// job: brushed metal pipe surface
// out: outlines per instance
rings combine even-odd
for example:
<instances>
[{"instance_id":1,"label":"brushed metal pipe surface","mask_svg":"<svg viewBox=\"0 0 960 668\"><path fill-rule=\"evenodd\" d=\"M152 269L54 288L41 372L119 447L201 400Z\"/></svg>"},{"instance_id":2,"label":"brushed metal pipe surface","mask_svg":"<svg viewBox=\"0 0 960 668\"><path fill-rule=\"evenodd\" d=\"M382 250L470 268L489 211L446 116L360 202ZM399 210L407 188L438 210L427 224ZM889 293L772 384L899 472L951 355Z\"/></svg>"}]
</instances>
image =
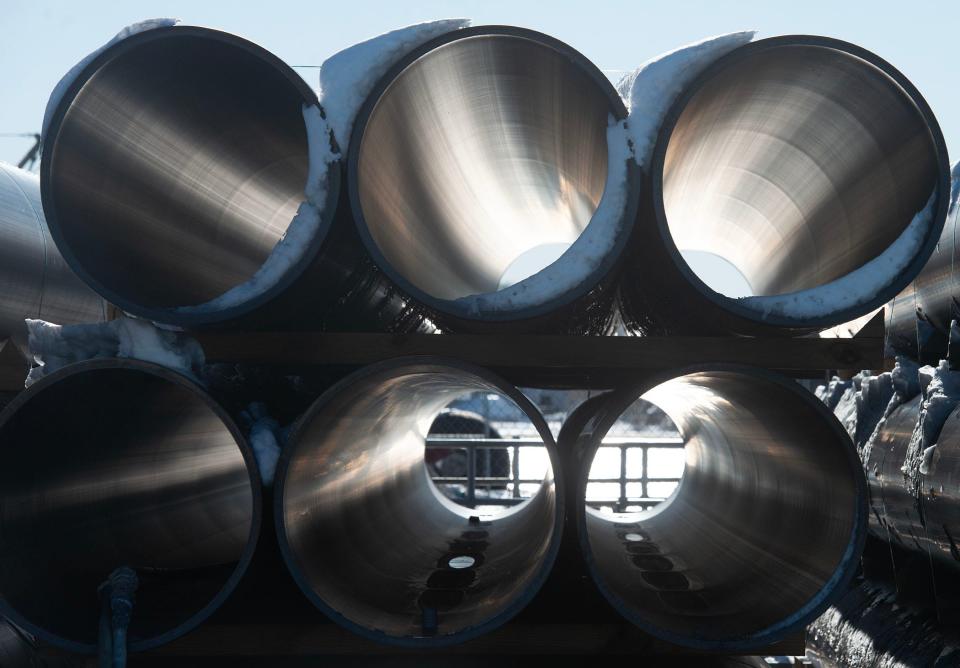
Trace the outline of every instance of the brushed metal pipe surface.
<instances>
[{"instance_id":1,"label":"brushed metal pipe surface","mask_svg":"<svg viewBox=\"0 0 960 668\"><path fill-rule=\"evenodd\" d=\"M26 333L24 318L38 318L61 324L70 324L106 320L106 304L80 280L66 265L49 235L41 206L39 180L34 174L0 162L0 296L0 341L9 338L26 351Z\"/></svg>"},{"instance_id":2,"label":"brushed metal pipe surface","mask_svg":"<svg viewBox=\"0 0 960 668\"><path fill-rule=\"evenodd\" d=\"M299 75L268 51L234 35L204 28L177 25L142 32L106 48L81 71L52 116L41 163L43 206L55 241L69 264L92 288L131 314L180 326L291 327L355 326L376 330L405 328L413 318L405 301L379 278L356 236L349 211L340 211L341 163L329 164L321 222L301 255L272 287L227 306L202 306L254 277L287 229L305 198L308 172L308 137L302 109L319 103L315 93Z\"/></svg>"},{"instance_id":3,"label":"brushed metal pipe surface","mask_svg":"<svg viewBox=\"0 0 960 668\"><path fill-rule=\"evenodd\" d=\"M866 530L866 489L862 468L852 443L835 417L797 384L772 373L744 367L722 366L683 371L612 395L560 435L560 448L573 448L579 455L578 529L588 567L602 593L620 613L646 631L671 642L700 648L741 650L773 642L815 618L840 592L856 570ZM587 507L584 501L588 474L593 455L621 414L640 397L667 412L686 441L686 466L680 486L661 506L636 514L605 515Z\"/></svg>"},{"instance_id":4,"label":"brushed metal pipe surface","mask_svg":"<svg viewBox=\"0 0 960 668\"><path fill-rule=\"evenodd\" d=\"M551 323L569 329L606 330L612 313L608 276L624 244L618 243L583 282L555 302L512 307L501 313L473 313L458 299L500 291L505 274L516 273L514 280L532 275L575 241L590 223L604 193L608 169L607 129L612 119L625 119L626 109L609 82L595 66L566 44L534 31L504 26L486 26L454 31L427 44L400 60L370 95L353 129L348 169L351 200L360 234L374 258L391 280L434 313L433 317L451 329L476 329L485 320L520 321L553 316ZM566 323L556 314L588 292L592 297L579 305L582 322ZM624 210L620 235L625 243L633 214ZM631 202L635 202L639 184L630 172ZM587 309L587 302L602 300L606 308Z\"/></svg>"},{"instance_id":5,"label":"brushed metal pipe surface","mask_svg":"<svg viewBox=\"0 0 960 668\"><path fill-rule=\"evenodd\" d=\"M360 634L383 643L418 646L451 644L482 634L514 616L536 592L550 570L559 544L563 507L554 443L546 423L532 404L518 391L487 372L456 361L425 358L407 358L366 367L324 393L296 425L276 471L276 520L281 549L295 580L312 602L335 621ZM533 498L501 515L484 517L445 498L429 480L424 459L426 435L434 418L454 399L475 391L495 393L517 404L533 423L550 455L552 466ZM462 570L450 567L450 559L459 556L473 557L475 564Z\"/></svg>"},{"instance_id":6,"label":"brushed metal pipe surface","mask_svg":"<svg viewBox=\"0 0 960 668\"><path fill-rule=\"evenodd\" d=\"M91 652L96 648L99 613L98 587L119 566L135 568L140 581L129 634L130 648L137 651L165 643L197 626L227 597L247 566L260 529L260 486L252 455L237 427L203 390L180 375L158 366L129 360L98 360L72 365L32 385L0 413L0 516L0 608L3 614L46 641L74 651Z\"/></svg>"},{"instance_id":7,"label":"brushed metal pipe surface","mask_svg":"<svg viewBox=\"0 0 960 668\"><path fill-rule=\"evenodd\" d=\"M628 325L642 331L684 331L701 328L742 334L807 332L850 321L879 307L905 287L921 269L940 236L948 205L949 169L943 137L931 110L910 82L884 60L854 45L821 37L791 36L766 39L738 48L715 63L680 95L662 127L648 176L652 195L642 215L634 252L622 290ZM922 247L905 270L871 296L872 286L855 286L864 293L859 305L826 310L818 316L805 318L772 314L768 317L712 290L685 262L678 251L700 251L716 254L736 267L751 286L753 295L781 295L822 286L846 275L883 253L902 233L935 193L937 198L932 224Z\"/></svg>"}]
</instances>

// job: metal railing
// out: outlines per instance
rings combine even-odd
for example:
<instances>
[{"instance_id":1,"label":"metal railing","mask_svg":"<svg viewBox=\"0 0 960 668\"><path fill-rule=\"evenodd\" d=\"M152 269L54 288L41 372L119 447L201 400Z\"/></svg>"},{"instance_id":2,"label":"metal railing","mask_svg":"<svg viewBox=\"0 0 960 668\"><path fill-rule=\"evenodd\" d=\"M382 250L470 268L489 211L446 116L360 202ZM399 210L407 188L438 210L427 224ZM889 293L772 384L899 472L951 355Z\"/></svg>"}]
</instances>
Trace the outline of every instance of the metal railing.
<instances>
[{"instance_id":1,"label":"metal railing","mask_svg":"<svg viewBox=\"0 0 960 668\"><path fill-rule=\"evenodd\" d=\"M499 438L431 436L426 439L426 449L431 450L460 450L466 453L466 474L461 476L430 475L433 482L439 486L452 485L464 485L465 494L452 497L462 505L473 508L478 505L493 505L510 506L522 503L525 499L521 493L520 484L540 484L543 479L525 479L520 477L520 448L544 447L542 441L534 438ZM639 506L643 510L661 503L665 498L649 496L648 484L662 482L680 483L680 477L652 477L648 475L650 449L681 449L685 446L682 439L674 437L654 437L630 436L626 437L607 437L601 447L615 447L620 449L620 472L618 478L588 478L588 483L619 483L619 496L615 499L603 499L591 498L588 492L587 504L595 508L609 507L615 512L627 512L627 508ZM492 449L507 449L512 451L510 476L481 476L477 474L477 452L482 451L488 454ZM641 477L627 477L627 452L633 448L641 452ZM512 494L507 497L492 496L490 492L496 487L512 487ZM627 495L628 484L641 484L641 493L640 497ZM486 490L485 494L478 497L477 492L478 488Z\"/></svg>"}]
</instances>

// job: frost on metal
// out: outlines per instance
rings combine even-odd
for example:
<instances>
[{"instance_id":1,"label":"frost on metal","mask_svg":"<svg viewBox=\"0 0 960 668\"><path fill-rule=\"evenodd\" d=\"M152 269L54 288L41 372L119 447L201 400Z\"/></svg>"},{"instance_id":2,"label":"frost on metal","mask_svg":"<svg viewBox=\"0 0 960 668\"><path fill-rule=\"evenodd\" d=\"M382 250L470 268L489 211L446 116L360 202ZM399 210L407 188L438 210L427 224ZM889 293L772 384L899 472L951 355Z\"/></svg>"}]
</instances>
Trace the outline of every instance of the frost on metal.
<instances>
[{"instance_id":1,"label":"frost on metal","mask_svg":"<svg viewBox=\"0 0 960 668\"><path fill-rule=\"evenodd\" d=\"M841 310L852 308L871 300L901 274L915 258L929 232L937 202L936 189L926 203L900 235L883 253L842 277L823 285L808 289L780 295L746 297L738 299L738 303L761 314L763 318L774 316L793 319L802 319L822 317Z\"/></svg>"},{"instance_id":2,"label":"frost on metal","mask_svg":"<svg viewBox=\"0 0 960 668\"><path fill-rule=\"evenodd\" d=\"M29 353L36 364L30 371L25 383L27 387L41 378L69 364L97 358L129 358L157 364L179 372L195 380L205 360L203 350L197 341L180 333L158 329L147 321L124 317L109 322L61 326L41 320L27 319Z\"/></svg>"},{"instance_id":3,"label":"frost on metal","mask_svg":"<svg viewBox=\"0 0 960 668\"><path fill-rule=\"evenodd\" d=\"M322 63L319 76L321 104L326 112L334 135L342 153L346 153L356 115L377 83L397 61L423 44L438 36L470 25L470 19L440 19L394 30L349 47L335 54Z\"/></svg>"},{"instance_id":4,"label":"frost on metal","mask_svg":"<svg viewBox=\"0 0 960 668\"><path fill-rule=\"evenodd\" d=\"M559 298L585 281L611 251L623 231L624 215L629 200L628 161L632 155L629 145L625 123L609 116L607 133L608 165L604 191L597 208L586 227L574 242L557 260L538 272L510 286L494 292L468 296L455 300L470 316L491 312L515 310L546 303Z\"/></svg>"},{"instance_id":5,"label":"frost on metal","mask_svg":"<svg viewBox=\"0 0 960 668\"><path fill-rule=\"evenodd\" d=\"M902 470L903 474L908 478L908 490L914 498L919 496L923 476L930 473L930 466L941 430L948 417L960 403L960 372L952 371L946 361L941 361L938 367L925 366L919 370L919 379L923 394L918 421L910 440Z\"/></svg>"},{"instance_id":6,"label":"frost on metal","mask_svg":"<svg viewBox=\"0 0 960 668\"><path fill-rule=\"evenodd\" d=\"M154 18L131 24L119 31L115 36L102 46L85 57L70 69L55 86L47 103L42 124L41 136L45 138L53 115L67 90L86 66L103 51L117 43L132 36L149 30L177 25L181 21L171 18Z\"/></svg>"},{"instance_id":7,"label":"frost on metal","mask_svg":"<svg viewBox=\"0 0 960 668\"><path fill-rule=\"evenodd\" d=\"M702 72L715 61L729 52L750 42L755 37L755 31L741 31L705 39L651 59L620 80L616 88L629 109L627 124L628 136L632 144L636 163L642 168L649 164L658 135L666 115L682 91Z\"/></svg>"},{"instance_id":8,"label":"frost on metal","mask_svg":"<svg viewBox=\"0 0 960 668\"><path fill-rule=\"evenodd\" d=\"M285 438L284 431L277 420L270 416L265 404L258 402L252 402L240 416L248 428L248 439L255 456L262 483L266 486L272 485L277 465Z\"/></svg>"}]
</instances>

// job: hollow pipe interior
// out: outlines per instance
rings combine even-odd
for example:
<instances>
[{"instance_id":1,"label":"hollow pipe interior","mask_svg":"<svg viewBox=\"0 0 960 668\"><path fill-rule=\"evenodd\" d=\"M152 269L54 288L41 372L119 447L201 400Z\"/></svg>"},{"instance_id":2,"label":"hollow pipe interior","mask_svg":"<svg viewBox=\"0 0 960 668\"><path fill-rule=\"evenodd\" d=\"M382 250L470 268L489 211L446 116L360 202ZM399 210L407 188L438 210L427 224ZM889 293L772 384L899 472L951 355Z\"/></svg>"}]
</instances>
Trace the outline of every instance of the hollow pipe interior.
<instances>
[{"instance_id":1,"label":"hollow pipe interior","mask_svg":"<svg viewBox=\"0 0 960 668\"><path fill-rule=\"evenodd\" d=\"M62 118L51 127L45 159L50 191L44 196L48 219L59 235L60 248L94 287L131 311L203 304L252 278L286 230L304 198L308 161L303 105L308 102L306 83L296 83L284 66L254 45L225 33L195 28L172 27L152 30L119 42L95 59L81 76L82 87L61 102Z\"/></svg>"},{"instance_id":2,"label":"hollow pipe interior","mask_svg":"<svg viewBox=\"0 0 960 668\"><path fill-rule=\"evenodd\" d=\"M497 290L533 274L551 262L581 235L596 211L604 191L608 165L607 126L616 113L609 94L580 62L549 43L514 34L480 34L447 42L415 59L387 85L363 125L357 162L357 187L364 224L379 252L396 273L416 289L437 300L447 301Z\"/></svg>"},{"instance_id":3,"label":"hollow pipe interior","mask_svg":"<svg viewBox=\"0 0 960 668\"><path fill-rule=\"evenodd\" d=\"M133 649L156 645L197 625L226 596L245 566L258 531L259 483L248 468L247 448L233 423L198 387L174 373L152 365L123 361L96 361L70 366L32 385L0 414L0 520L0 589L3 606L17 622L49 641L73 650L90 651L96 646L99 613L98 588L117 567L128 566L136 570L140 581L128 637Z\"/></svg>"},{"instance_id":4,"label":"hollow pipe interior","mask_svg":"<svg viewBox=\"0 0 960 668\"><path fill-rule=\"evenodd\" d=\"M879 67L843 50L822 45L785 43L734 58L704 81L684 105L670 133L663 163L663 205L670 237L679 250L710 252L732 263L746 279L755 295L775 295L818 287L850 273L879 255L897 239L936 191L940 172L937 148L927 120L909 94ZM855 286L863 291L876 286ZM700 276L710 286L710 276Z\"/></svg>"},{"instance_id":5,"label":"hollow pipe interior","mask_svg":"<svg viewBox=\"0 0 960 668\"><path fill-rule=\"evenodd\" d=\"M756 644L809 620L856 565L864 527L866 504L862 471L852 445L835 418L797 387L756 372L701 371L675 377L642 394L642 398L667 412L685 440L686 464L681 483L670 498L658 507L638 514L608 515L584 506L583 525L588 560L601 589L621 612L644 628L671 641L694 645ZM616 406L590 439L594 449L618 416L630 403L630 399Z\"/></svg>"},{"instance_id":6,"label":"hollow pipe interior","mask_svg":"<svg viewBox=\"0 0 960 668\"><path fill-rule=\"evenodd\" d=\"M470 517L476 512L448 501L430 481L424 462L425 438L435 417L453 400L471 392L497 393L516 403L535 425L556 466L552 436L536 410L519 392L478 371L449 364L411 362L359 372L326 393L298 423L278 471L278 522L281 545L294 576L309 598L335 620L378 641L406 643L450 642L475 635L506 620L531 597L550 568L559 536L563 508L551 467L536 496L497 517ZM459 570L449 564L453 557L472 557L474 564Z\"/></svg>"}]
</instances>

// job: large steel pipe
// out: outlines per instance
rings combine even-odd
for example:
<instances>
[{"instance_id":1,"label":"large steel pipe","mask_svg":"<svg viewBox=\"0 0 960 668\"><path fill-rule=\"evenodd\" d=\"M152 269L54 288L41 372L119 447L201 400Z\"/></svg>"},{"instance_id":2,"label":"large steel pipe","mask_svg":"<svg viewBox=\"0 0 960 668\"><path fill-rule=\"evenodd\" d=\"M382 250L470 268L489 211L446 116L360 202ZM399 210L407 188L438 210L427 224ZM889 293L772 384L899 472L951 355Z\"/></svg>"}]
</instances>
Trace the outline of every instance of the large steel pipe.
<instances>
[{"instance_id":1,"label":"large steel pipe","mask_svg":"<svg viewBox=\"0 0 960 668\"><path fill-rule=\"evenodd\" d=\"M403 301L381 283L355 235L348 215L338 211L341 166L314 91L291 69L266 50L236 36L209 29L177 25L143 31L111 44L81 68L52 112L44 144L41 174L44 209L55 241L69 264L90 286L129 313L174 325L319 326L330 323L334 312L364 311L352 324L369 328L402 328L410 316ZM337 225L337 215L346 215L346 223Z\"/></svg>"},{"instance_id":2,"label":"large steel pipe","mask_svg":"<svg viewBox=\"0 0 960 668\"><path fill-rule=\"evenodd\" d=\"M24 319L37 318L61 324L103 321L107 314L107 304L79 280L64 262L49 235L40 200L40 185L36 175L0 162L0 341L11 339L25 351L27 336Z\"/></svg>"},{"instance_id":3,"label":"large steel pipe","mask_svg":"<svg viewBox=\"0 0 960 668\"><path fill-rule=\"evenodd\" d=\"M935 364L947 355L951 322L960 318L958 303L960 299L960 281L955 268L960 242L955 231L959 213L958 200L960 196L960 164L954 166L949 212L940 239L928 261L914 281L890 302L887 319L888 346L895 352L926 363Z\"/></svg>"},{"instance_id":4,"label":"large steel pipe","mask_svg":"<svg viewBox=\"0 0 960 668\"><path fill-rule=\"evenodd\" d=\"M773 642L814 619L839 593L856 570L866 531L866 488L862 469L851 440L834 416L798 384L768 372L744 367L720 366L688 370L622 391L572 417L560 437L560 448L573 448L579 460L577 524L588 567L601 591L619 612L646 631L671 642L701 648L738 650ZM639 396L668 413L686 441L686 466L680 485L663 504L641 513L602 514L583 503L591 460L609 430Z\"/></svg>"},{"instance_id":5,"label":"large steel pipe","mask_svg":"<svg viewBox=\"0 0 960 668\"><path fill-rule=\"evenodd\" d=\"M960 409L954 410L947 419L938 434L930 434L936 448L919 462L908 462L907 453L921 415L922 395L893 409L880 426L864 456L864 466L867 472L871 499L871 530L881 539L891 541L904 548L918 551L952 567L960 567L960 451ZM917 478L920 482L918 492L913 492Z\"/></svg>"},{"instance_id":6,"label":"large steel pipe","mask_svg":"<svg viewBox=\"0 0 960 668\"><path fill-rule=\"evenodd\" d=\"M940 236L949 203L949 167L943 138L934 115L915 87L890 64L856 45L822 37L790 36L761 40L736 49L712 64L680 94L663 123L644 182L650 197L643 199L630 262L621 293L627 325L640 332L708 331L742 334L801 334L849 321L878 307L902 290L922 268ZM684 260L683 251L708 252L731 264L745 278L747 300L720 294Z\"/></svg>"},{"instance_id":7,"label":"large steel pipe","mask_svg":"<svg viewBox=\"0 0 960 668\"><path fill-rule=\"evenodd\" d=\"M352 208L361 236L376 262L397 286L431 311L435 320L450 329L472 330L501 326L526 330L607 331L612 317L613 284L634 216L640 180L622 131L626 107L601 71L570 47L545 35L516 27L486 26L453 31L418 48L395 64L372 91L354 124L348 157L348 184Z\"/></svg>"},{"instance_id":8,"label":"large steel pipe","mask_svg":"<svg viewBox=\"0 0 960 668\"><path fill-rule=\"evenodd\" d=\"M458 642L481 634L508 620L531 599L549 572L559 544L564 506L553 438L538 411L521 393L485 371L458 362L425 358L411 358L374 365L351 375L326 392L297 423L277 469L276 518L281 549L294 577L309 599L336 622L377 641L403 645L428 646ZM424 463L425 439L432 421L452 399L477 391L498 394L516 403L532 422L548 450L552 465L536 495L502 515L480 517L476 511L453 504L432 485Z\"/></svg>"},{"instance_id":9,"label":"large steel pipe","mask_svg":"<svg viewBox=\"0 0 960 668\"><path fill-rule=\"evenodd\" d=\"M140 580L128 636L131 650L147 649L165 643L197 626L219 606L237 584L251 557L260 528L260 484L251 452L233 421L204 391L183 376L154 365L128 360L97 360L72 365L33 384L0 413L0 524L0 608L5 616L46 641L74 651L89 652L96 648L100 610L98 588L117 567L134 568Z\"/></svg>"}]
</instances>

